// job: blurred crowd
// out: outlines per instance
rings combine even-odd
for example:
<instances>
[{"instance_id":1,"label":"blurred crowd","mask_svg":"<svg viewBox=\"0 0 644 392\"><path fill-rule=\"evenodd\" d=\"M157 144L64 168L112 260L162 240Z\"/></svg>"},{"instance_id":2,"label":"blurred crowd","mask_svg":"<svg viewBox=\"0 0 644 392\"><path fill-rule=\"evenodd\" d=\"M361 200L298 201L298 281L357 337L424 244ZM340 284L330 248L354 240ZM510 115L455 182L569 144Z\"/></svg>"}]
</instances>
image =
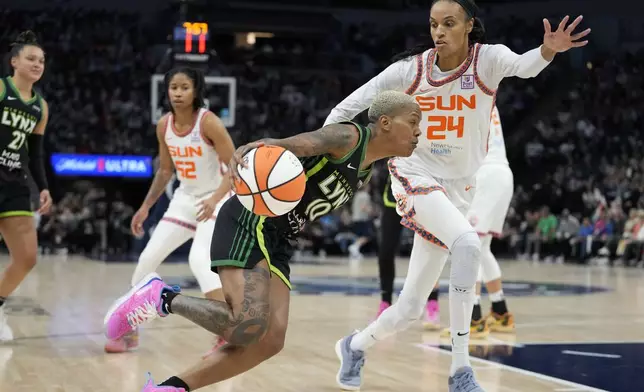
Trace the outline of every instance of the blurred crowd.
<instances>
[{"instance_id":1,"label":"blurred crowd","mask_svg":"<svg viewBox=\"0 0 644 392\"><path fill-rule=\"evenodd\" d=\"M553 262L565 260L622 262L629 265L641 264L644 239L644 165L641 117L644 110L643 81L644 61L642 54L632 54L619 58L595 59L578 78L570 78L570 64L558 60L535 80L510 79L503 82L497 98L505 133L525 133L526 145L508 145L517 185L504 236L494 246L509 255ZM157 144L150 118L150 74L159 73L165 50L159 49L166 38L159 27L141 20L139 15L99 11L49 10L45 13L1 10L0 47L7 47L20 31L30 28L39 34L47 54L47 74L39 86L52 109L47 134L48 151L156 155ZM389 29L371 24L346 26L322 38L286 37L259 39L254 46L236 46L234 40L220 44L208 74L237 77L236 125L229 129L237 145L267 136L283 137L319 127L335 104L387 65L394 54L429 39L425 26L400 26ZM133 250L128 225L137 203L85 181L56 195L55 212L40 221L42 249L97 254L124 254ZM380 167L369 188L362 191L360 205L350 205L308 226L300 240L300 252L323 255L338 253L360 257L362 253L376 251L384 168ZM490 43L502 43L519 53L538 46L543 36L541 20L531 23L514 19L484 18ZM557 103L541 113L534 112L539 102L565 81L571 85L547 100ZM357 232L355 221L364 220L366 213L373 224L371 230ZM406 230L401 251L408 251L412 236ZM525 118L537 118L526 127Z\"/></svg>"}]
</instances>

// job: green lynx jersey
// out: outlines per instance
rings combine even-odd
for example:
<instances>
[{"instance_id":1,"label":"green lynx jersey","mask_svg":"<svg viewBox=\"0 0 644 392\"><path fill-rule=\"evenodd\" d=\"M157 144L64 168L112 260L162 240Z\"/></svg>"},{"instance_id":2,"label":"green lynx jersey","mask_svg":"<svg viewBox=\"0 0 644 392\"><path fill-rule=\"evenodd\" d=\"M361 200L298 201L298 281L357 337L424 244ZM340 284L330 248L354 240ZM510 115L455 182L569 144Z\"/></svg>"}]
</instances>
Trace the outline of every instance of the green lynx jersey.
<instances>
[{"instance_id":1,"label":"green lynx jersey","mask_svg":"<svg viewBox=\"0 0 644 392\"><path fill-rule=\"evenodd\" d=\"M4 87L4 91L0 96L0 181L8 181L23 180L26 175L25 170L28 164L28 154L27 139L41 119L43 114L42 97L34 91L31 99L23 100L11 78L7 77L0 80Z\"/></svg>"},{"instance_id":2,"label":"green lynx jersey","mask_svg":"<svg viewBox=\"0 0 644 392\"><path fill-rule=\"evenodd\" d=\"M355 123L347 122L356 126L359 132L359 140L356 146L341 159L334 159L326 155L300 158L307 178L306 190L299 204L289 213L280 217L267 219L266 223L270 222L291 235L301 231L307 221L313 221L329 213L345 204L353 197L356 190L369 181L373 165L366 169L360 170L361 165L365 157L367 145L371 137L371 130L367 127Z\"/></svg>"}]
</instances>

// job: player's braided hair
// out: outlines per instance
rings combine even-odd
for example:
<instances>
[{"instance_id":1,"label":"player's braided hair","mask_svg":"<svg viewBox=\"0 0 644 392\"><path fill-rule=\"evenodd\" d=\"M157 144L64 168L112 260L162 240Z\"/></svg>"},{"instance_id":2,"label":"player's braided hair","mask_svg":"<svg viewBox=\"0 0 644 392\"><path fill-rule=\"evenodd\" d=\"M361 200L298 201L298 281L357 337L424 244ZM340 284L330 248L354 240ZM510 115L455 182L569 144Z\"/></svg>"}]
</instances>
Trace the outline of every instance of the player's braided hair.
<instances>
[{"instance_id":1,"label":"player's braided hair","mask_svg":"<svg viewBox=\"0 0 644 392\"><path fill-rule=\"evenodd\" d=\"M169 88L170 82L175 75L180 74L186 75L193 83L194 94L193 105L193 110L197 111L201 108L205 107L205 78L203 73L197 69L186 67L178 67L172 69L165 74L164 81L166 95ZM174 112L171 104L169 109Z\"/></svg>"},{"instance_id":2,"label":"player's braided hair","mask_svg":"<svg viewBox=\"0 0 644 392\"><path fill-rule=\"evenodd\" d=\"M34 46L38 47L42 49L42 48L38 42L36 34L32 30L28 30L19 34L14 42L10 44L11 48L10 52L10 56L13 57L18 56L21 50L26 46Z\"/></svg>"},{"instance_id":3,"label":"player's braided hair","mask_svg":"<svg viewBox=\"0 0 644 392\"><path fill-rule=\"evenodd\" d=\"M472 31L471 31L468 36L470 43L483 43L485 40L485 29L481 20L477 15L479 10L474 0L446 0L458 3L463 8L468 19L474 19ZM434 47L434 44L430 36L426 36L422 38L426 41L394 56L391 61L396 62L402 60L408 59L414 56ZM443 0L432 0L432 6L438 2Z\"/></svg>"},{"instance_id":4,"label":"player's braided hair","mask_svg":"<svg viewBox=\"0 0 644 392\"><path fill-rule=\"evenodd\" d=\"M11 59L19 55L23 48L27 46L35 46L39 48L43 49L41 45L38 42L36 34L32 30L28 30L19 34L16 38L14 42L10 44L10 50L5 59L6 69L4 70L6 74L10 74L13 70L11 63Z\"/></svg>"}]
</instances>

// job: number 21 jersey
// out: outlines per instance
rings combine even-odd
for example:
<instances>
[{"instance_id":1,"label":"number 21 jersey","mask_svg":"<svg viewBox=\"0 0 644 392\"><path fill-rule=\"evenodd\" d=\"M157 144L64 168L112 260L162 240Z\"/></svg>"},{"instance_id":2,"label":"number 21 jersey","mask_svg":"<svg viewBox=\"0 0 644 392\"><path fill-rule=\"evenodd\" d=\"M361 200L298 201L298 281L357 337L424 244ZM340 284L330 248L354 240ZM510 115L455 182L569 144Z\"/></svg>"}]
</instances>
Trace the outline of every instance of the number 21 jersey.
<instances>
[{"instance_id":1,"label":"number 21 jersey","mask_svg":"<svg viewBox=\"0 0 644 392\"><path fill-rule=\"evenodd\" d=\"M26 181L26 170L29 160L27 142L28 138L42 119L43 112L42 97L34 91L31 99L24 101L10 77L0 79L0 83L4 84L4 93L0 94L0 181L6 182L11 181Z\"/></svg>"}]
</instances>

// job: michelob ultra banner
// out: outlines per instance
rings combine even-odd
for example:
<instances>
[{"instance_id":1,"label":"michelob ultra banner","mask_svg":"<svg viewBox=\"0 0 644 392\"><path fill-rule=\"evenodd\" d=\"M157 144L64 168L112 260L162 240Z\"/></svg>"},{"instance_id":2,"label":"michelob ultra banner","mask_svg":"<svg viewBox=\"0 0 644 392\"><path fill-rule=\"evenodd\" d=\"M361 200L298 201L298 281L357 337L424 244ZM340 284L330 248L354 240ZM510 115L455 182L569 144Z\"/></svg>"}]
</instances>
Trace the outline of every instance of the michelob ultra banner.
<instances>
[{"instance_id":1,"label":"michelob ultra banner","mask_svg":"<svg viewBox=\"0 0 644 392\"><path fill-rule=\"evenodd\" d=\"M118 177L151 177L153 174L152 156L132 156L110 155L78 154L51 154L51 163L55 174L59 176Z\"/></svg>"}]
</instances>

